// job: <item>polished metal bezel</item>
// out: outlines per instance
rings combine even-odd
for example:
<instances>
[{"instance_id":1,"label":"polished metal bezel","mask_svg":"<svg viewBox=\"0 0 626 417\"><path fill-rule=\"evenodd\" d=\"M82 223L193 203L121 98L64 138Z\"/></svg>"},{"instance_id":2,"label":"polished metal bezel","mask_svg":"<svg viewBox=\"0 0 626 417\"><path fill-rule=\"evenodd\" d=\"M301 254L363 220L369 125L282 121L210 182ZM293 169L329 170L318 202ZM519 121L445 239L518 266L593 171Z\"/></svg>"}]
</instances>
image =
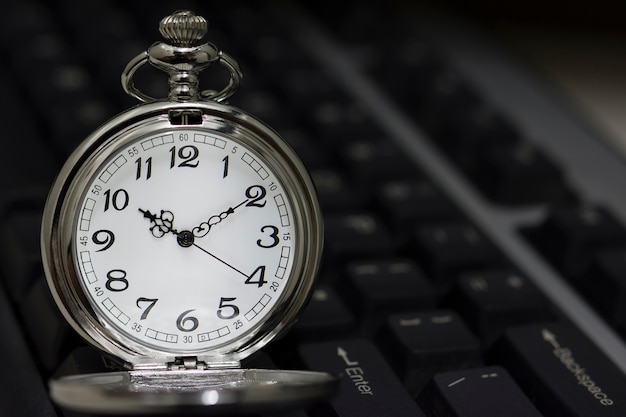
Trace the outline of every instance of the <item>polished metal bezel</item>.
<instances>
[{"instance_id":1,"label":"polished metal bezel","mask_svg":"<svg viewBox=\"0 0 626 417\"><path fill-rule=\"evenodd\" d=\"M323 241L323 229L321 211L318 205L313 184L304 166L293 150L269 127L255 118L234 107L214 102L174 103L165 101L141 105L122 113L103 125L87 138L70 157L62 169L51 190L43 214L41 243L43 264L47 279L55 300L66 319L79 334L91 344L123 360L130 367L162 366L184 356L195 356L209 367L232 366L260 349L291 325L307 300L320 263ZM191 128L219 133L241 143L256 152L275 173L281 181L294 212L297 236L292 272L287 285L269 316L241 337L230 342L210 349L194 352L166 351L139 343L112 328L92 307L80 284L73 254L73 229L80 203L93 176L113 154L139 138L165 128L170 130ZM172 111L202 111L202 123L191 125L173 125L167 115Z\"/></svg>"}]
</instances>

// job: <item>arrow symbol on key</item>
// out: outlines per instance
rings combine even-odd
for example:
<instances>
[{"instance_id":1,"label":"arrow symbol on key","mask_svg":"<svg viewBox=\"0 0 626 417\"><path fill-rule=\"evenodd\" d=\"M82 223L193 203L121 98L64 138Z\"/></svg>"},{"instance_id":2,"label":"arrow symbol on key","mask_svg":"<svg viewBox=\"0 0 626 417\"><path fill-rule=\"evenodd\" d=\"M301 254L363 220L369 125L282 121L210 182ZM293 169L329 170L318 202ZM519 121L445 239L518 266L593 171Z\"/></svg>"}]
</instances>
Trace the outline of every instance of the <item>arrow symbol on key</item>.
<instances>
[{"instance_id":1,"label":"arrow symbol on key","mask_svg":"<svg viewBox=\"0 0 626 417\"><path fill-rule=\"evenodd\" d=\"M554 349L560 348L560 344L557 342L556 337L553 333L546 329L542 329L542 336L544 340L552 345Z\"/></svg>"},{"instance_id":2,"label":"arrow symbol on key","mask_svg":"<svg viewBox=\"0 0 626 417\"><path fill-rule=\"evenodd\" d=\"M337 355L342 358L346 365L351 366L356 365L359 363L357 362L353 362L348 359L348 354L342 347L338 347L337 350Z\"/></svg>"}]
</instances>

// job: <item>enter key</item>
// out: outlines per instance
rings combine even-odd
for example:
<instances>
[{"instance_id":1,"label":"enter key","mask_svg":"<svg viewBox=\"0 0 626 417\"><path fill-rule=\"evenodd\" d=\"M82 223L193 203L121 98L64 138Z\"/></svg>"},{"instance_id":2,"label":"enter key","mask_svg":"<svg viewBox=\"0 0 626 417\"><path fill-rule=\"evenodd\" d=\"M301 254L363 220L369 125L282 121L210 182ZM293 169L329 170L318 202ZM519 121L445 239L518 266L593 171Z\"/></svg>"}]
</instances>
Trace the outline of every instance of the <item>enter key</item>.
<instances>
[{"instance_id":1,"label":"enter key","mask_svg":"<svg viewBox=\"0 0 626 417\"><path fill-rule=\"evenodd\" d=\"M350 340L313 343L301 345L299 350L300 356L307 368L316 370L325 371L341 376L341 388L340 392L329 405L329 409L319 410L315 415L323 416L352 417L378 417L383 416L406 417L424 417L424 415L374 345L368 340Z\"/></svg>"},{"instance_id":2,"label":"enter key","mask_svg":"<svg viewBox=\"0 0 626 417\"><path fill-rule=\"evenodd\" d=\"M515 328L508 330L497 351L498 360L504 364L517 382L544 415L568 417L626 417L626 378L598 347L576 328L566 323L548 323Z\"/></svg>"}]
</instances>

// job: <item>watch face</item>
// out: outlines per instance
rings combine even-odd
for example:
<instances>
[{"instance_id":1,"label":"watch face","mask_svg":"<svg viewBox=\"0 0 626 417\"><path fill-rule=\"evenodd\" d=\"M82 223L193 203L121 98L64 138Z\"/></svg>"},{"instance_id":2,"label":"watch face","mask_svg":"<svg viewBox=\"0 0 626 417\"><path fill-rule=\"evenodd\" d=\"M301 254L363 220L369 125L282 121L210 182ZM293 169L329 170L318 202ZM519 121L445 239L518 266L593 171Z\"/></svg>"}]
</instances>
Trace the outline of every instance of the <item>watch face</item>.
<instances>
[{"instance_id":1,"label":"watch face","mask_svg":"<svg viewBox=\"0 0 626 417\"><path fill-rule=\"evenodd\" d=\"M321 248L321 222L308 177L292 152L270 131L247 117L248 128L217 118L198 126L172 125L161 116L120 129L113 120L113 138L106 126L67 163L52 191L44 215L42 247L48 280L59 305L73 326L91 342L133 363L135 355L161 357L230 355L238 360L261 347L292 320L307 298L318 265ZM248 353L232 356L239 349Z\"/></svg>"},{"instance_id":2,"label":"watch face","mask_svg":"<svg viewBox=\"0 0 626 417\"><path fill-rule=\"evenodd\" d=\"M74 254L80 282L92 305L110 326L140 342L163 350L188 351L206 350L238 338L268 315L281 295L291 272L297 238L292 207L281 180L260 156L242 144L223 135L190 128L175 128L144 136L115 153L95 174L86 188L77 214L74 233Z\"/></svg>"}]
</instances>

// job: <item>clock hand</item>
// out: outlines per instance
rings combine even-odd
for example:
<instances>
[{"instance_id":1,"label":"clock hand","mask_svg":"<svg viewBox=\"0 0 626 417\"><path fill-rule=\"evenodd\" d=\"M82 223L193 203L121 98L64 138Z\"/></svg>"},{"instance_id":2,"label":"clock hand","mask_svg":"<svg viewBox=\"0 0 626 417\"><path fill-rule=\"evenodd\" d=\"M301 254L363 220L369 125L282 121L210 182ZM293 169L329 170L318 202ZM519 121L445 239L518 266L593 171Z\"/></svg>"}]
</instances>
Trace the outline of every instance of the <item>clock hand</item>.
<instances>
[{"instance_id":1,"label":"clock hand","mask_svg":"<svg viewBox=\"0 0 626 417\"><path fill-rule=\"evenodd\" d=\"M249 199L247 199L233 207L231 206L226 210L216 215L211 216L207 221L203 222L198 226L193 228L192 230L194 237L201 238L207 235L210 231L213 226L219 223L229 216L229 215L234 213L236 209L249 201Z\"/></svg>"},{"instance_id":2,"label":"clock hand","mask_svg":"<svg viewBox=\"0 0 626 417\"><path fill-rule=\"evenodd\" d=\"M235 212L235 210L245 204L247 206L264 207L266 203L264 199L267 193L264 187L260 185L251 185L245 191L245 195L247 198L240 203L233 207L231 206L226 210L216 215L211 216L207 221L203 222L192 230L194 237L200 238L206 236L210 231L212 226L216 225Z\"/></svg>"},{"instance_id":3,"label":"clock hand","mask_svg":"<svg viewBox=\"0 0 626 417\"><path fill-rule=\"evenodd\" d=\"M153 214L148 210L137 209L143 214L143 217L149 219L153 225L150 229L154 237L161 238L169 232L173 232L176 236L178 233L173 227L174 214L169 211L161 210L160 215Z\"/></svg>"},{"instance_id":4,"label":"clock hand","mask_svg":"<svg viewBox=\"0 0 626 417\"><path fill-rule=\"evenodd\" d=\"M181 231L183 232L172 231L177 237L177 241L181 247L189 247L193 246L234 271L246 278L246 283L253 283L259 285L259 287L266 283L263 278L265 267L263 266L257 268L253 273L249 275L202 247L194 242L195 239L193 233L189 231ZM260 278L255 281L251 281L256 274L260 274Z\"/></svg>"},{"instance_id":5,"label":"clock hand","mask_svg":"<svg viewBox=\"0 0 626 417\"><path fill-rule=\"evenodd\" d=\"M236 272L249 279L249 275L243 272L217 256L203 248L195 243L191 243L191 245L197 248L223 264Z\"/></svg>"},{"instance_id":6,"label":"clock hand","mask_svg":"<svg viewBox=\"0 0 626 417\"><path fill-rule=\"evenodd\" d=\"M173 228L174 213L162 209L160 215L153 214L148 210L144 210L140 208L138 209L143 215L143 217L149 219L153 225L150 229L154 237L161 238L170 232L176 236L178 244L182 247L186 248L194 245L194 235L192 232L185 230L181 232ZM231 266L209 253L209 254L232 268ZM205 252L208 253L205 249L200 248Z\"/></svg>"},{"instance_id":7,"label":"clock hand","mask_svg":"<svg viewBox=\"0 0 626 417\"><path fill-rule=\"evenodd\" d=\"M154 237L161 238L170 232L176 236L179 245L186 248L191 246L195 247L236 272L250 280L252 276L247 274L205 249L195 243L195 227L194 232L186 230L180 232L173 228L174 213L162 209L160 215L153 214L148 210L138 209L143 215L143 217L149 219L153 225L150 229ZM231 207L217 216L220 217L220 220L212 224L217 224L239 207L248 201L248 198L234 207ZM207 231L202 236L206 235L210 229L211 225L207 223L208 227ZM257 273L258 267L252 275ZM212 216L210 219L216 216Z\"/></svg>"}]
</instances>

